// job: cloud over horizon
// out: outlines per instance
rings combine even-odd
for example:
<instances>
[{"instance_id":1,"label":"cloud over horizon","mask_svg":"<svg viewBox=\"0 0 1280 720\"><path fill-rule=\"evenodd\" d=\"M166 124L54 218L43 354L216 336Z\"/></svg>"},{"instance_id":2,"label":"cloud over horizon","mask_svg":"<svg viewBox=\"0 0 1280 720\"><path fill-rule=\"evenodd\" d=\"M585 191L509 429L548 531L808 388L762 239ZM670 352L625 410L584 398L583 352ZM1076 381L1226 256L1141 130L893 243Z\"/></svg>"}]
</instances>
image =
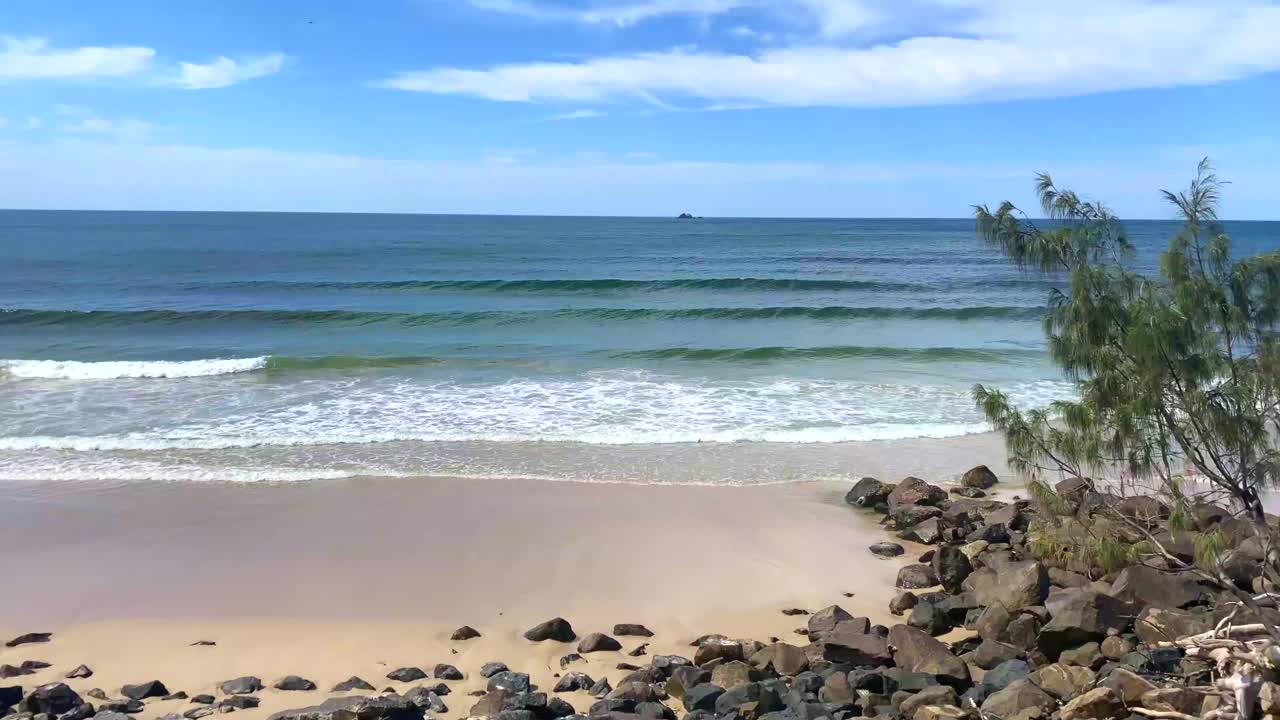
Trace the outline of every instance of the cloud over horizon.
<instances>
[{"instance_id":1,"label":"cloud over horizon","mask_svg":"<svg viewBox=\"0 0 1280 720\"><path fill-rule=\"evenodd\" d=\"M207 64L180 62L175 66L156 63L158 53L154 48L137 46L85 46L70 48L54 48L46 38L0 36L0 82L111 78L115 79L132 78L141 83L190 89L209 89L225 87L279 72L283 67L286 57L281 53L273 53L236 60L222 55Z\"/></svg>"}]
</instances>

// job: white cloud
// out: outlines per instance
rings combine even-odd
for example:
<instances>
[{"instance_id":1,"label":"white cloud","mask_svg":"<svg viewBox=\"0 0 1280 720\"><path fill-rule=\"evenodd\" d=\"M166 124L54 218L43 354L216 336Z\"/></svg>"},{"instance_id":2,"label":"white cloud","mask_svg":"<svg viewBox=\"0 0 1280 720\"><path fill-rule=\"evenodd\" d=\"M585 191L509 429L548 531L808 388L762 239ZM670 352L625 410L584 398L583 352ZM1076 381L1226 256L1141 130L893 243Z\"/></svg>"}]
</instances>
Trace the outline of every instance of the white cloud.
<instances>
[{"instance_id":1,"label":"white cloud","mask_svg":"<svg viewBox=\"0 0 1280 720\"><path fill-rule=\"evenodd\" d=\"M752 4L752 0L637 0L599 4L588 7L572 7L557 3L539 2L532 0L469 0L471 5L480 9L510 14L537 20L577 22L587 24L606 24L625 27L664 16L679 15L694 17L708 17Z\"/></svg>"},{"instance_id":2,"label":"white cloud","mask_svg":"<svg viewBox=\"0 0 1280 720\"><path fill-rule=\"evenodd\" d=\"M585 119L603 117L607 113L593 109L580 109L556 115L553 119L560 120L564 120Z\"/></svg>"},{"instance_id":3,"label":"white cloud","mask_svg":"<svg viewBox=\"0 0 1280 720\"><path fill-rule=\"evenodd\" d=\"M1009 0L929 0L947 20L946 27L893 42L854 47L837 44L809 44L744 55L682 49L595 58L579 62L533 62L476 69L445 67L395 74L380 85L403 90L472 96L498 101L563 101L596 103L639 98L657 104L694 100L718 105L833 106L910 106L1003 99L1069 96L1118 90L1204 84L1280 70L1280 6L1255 0L1225 0L1216 4L1146 0L1082 0L1069 8ZM856 13L834 22L833 27L854 27L860 20ZM814 0L811 4L832 7L842 5Z\"/></svg>"},{"instance_id":4,"label":"white cloud","mask_svg":"<svg viewBox=\"0 0 1280 720\"><path fill-rule=\"evenodd\" d=\"M128 143L138 143L147 139L154 128L152 124L132 118L108 119L100 116L90 109L78 106L60 104L55 106L54 114L70 119L59 128L63 133L102 136ZM39 118L29 118L27 126L34 129L40 127ZM32 120L36 121L36 125L31 125Z\"/></svg>"},{"instance_id":5,"label":"white cloud","mask_svg":"<svg viewBox=\"0 0 1280 720\"><path fill-rule=\"evenodd\" d=\"M89 46L63 49L50 47L46 39L38 38L20 38L5 36L0 38L0 81L65 78L118 77L141 73L149 68L156 52L147 47L105 47Z\"/></svg>"},{"instance_id":6,"label":"white cloud","mask_svg":"<svg viewBox=\"0 0 1280 720\"><path fill-rule=\"evenodd\" d=\"M40 129L43 125L41 118L34 116L29 116L26 120L26 128L32 130Z\"/></svg>"},{"instance_id":7,"label":"white cloud","mask_svg":"<svg viewBox=\"0 0 1280 720\"><path fill-rule=\"evenodd\" d=\"M279 52L266 55L235 60L225 56L221 56L206 64L181 62L178 75L172 82L177 86L188 89L209 89L225 87L279 72L284 65L285 56Z\"/></svg>"}]
</instances>

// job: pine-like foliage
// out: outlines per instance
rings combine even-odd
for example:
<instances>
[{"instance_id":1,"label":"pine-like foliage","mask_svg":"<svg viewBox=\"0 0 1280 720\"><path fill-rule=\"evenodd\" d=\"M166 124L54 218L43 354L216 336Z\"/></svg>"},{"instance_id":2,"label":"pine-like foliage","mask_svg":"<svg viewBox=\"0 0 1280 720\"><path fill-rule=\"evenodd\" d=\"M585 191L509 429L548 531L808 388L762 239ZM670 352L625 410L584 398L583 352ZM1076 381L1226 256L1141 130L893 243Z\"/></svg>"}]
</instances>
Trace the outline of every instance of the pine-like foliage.
<instances>
[{"instance_id":1,"label":"pine-like foliage","mask_svg":"<svg viewBox=\"0 0 1280 720\"><path fill-rule=\"evenodd\" d=\"M1280 480L1280 459L1275 438L1280 431L1280 251L1236 259L1216 213L1222 185L1206 158L1187 191L1163 194L1176 209L1183 224L1161 257L1158 276L1147 276L1133 270L1133 249L1118 218L1107 207L1056 187L1048 175L1038 175L1036 189L1047 221L1037 225L1008 201L994 210L975 206L977 234L1024 270L1063 280L1067 288L1051 294L1044 326L1051 358L1077 386L1079 401L1059 402L1044 410L1017 410L1003 392L978 385L973 388L974 401L1006 439L1011 466L1034 476L1047 469L1078 476L1099 474L1151 479L1176 493L1184 478L1207 484L1259 521L1263 518L1259 490Z\"/></svg>"}]
</instances>

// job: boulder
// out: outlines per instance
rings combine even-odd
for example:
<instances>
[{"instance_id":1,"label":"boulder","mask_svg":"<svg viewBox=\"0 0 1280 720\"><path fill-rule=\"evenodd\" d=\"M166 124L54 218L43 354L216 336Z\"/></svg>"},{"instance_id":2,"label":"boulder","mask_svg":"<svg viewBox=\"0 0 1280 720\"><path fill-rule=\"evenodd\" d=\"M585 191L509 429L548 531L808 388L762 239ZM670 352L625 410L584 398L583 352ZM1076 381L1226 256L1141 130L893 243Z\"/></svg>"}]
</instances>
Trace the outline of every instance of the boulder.
<instances>
[{"instance_id":1,"label":"boulder","mask_svg":"<svg viewBox=\"0 0 1280 720\"><path fill-rule=\"evenodd\" d=\"M859 507L870 508L886 501L893 488L871 477L864 477L854 484L845 496L845 501L849 504Z\"/></svg>"},{"instance_id":2,"label":"boulder","mask_svg":"<svg viewBox=\"0 0 1280 720\"><path fill-rule=\"evenodd\" d=\"M898 592L890 603L889 608L892 614L897 615L901 615L905 612L914 608L918 603L918 597L913 593L908 590L903 590Z\"/></svg>"},{"instance_id":3,"label":"boulder","mask_svg":"<svg viewBox=\"0 0 1280 720\"><path fill-rule=\"evenodd\" d=\"M295 675L290 675L277 680L272 687L278 690L287 691L310 691L316 689L316 684L311 680Z\"/></svg>"},{"instance_id":4,"label":"boulder","mask_svg":"<svg viewBox=\"0 0 1280 720\"><path fill-rule=\"evenodd\" d=\"M209 705L214 703L216 699L212 694L199 694L192 697L191 702L195 704ZM367 689L373 689L372 687Z\"/></svg>"},{"instance_id":5,"label":"boulder","mask_svg":"<svg viewBox=\"0 0 1280 720\"><path fill-rule=\"evenodd\" d=\"M530 691L530 677L527 673L510 671L509 670L496 673L489 677L486 687L488 691L504 691L510 693L524 693Z\"/></svg>"},{"instance_id":6,"label":"boulder","mask_svg":"<svg viewBox=\"0 0 1280 720\"><path fill-rule=\"evenodd\" d=\"M577 662L586 662L580 654L576 653L570 653L563 656L559 659L559 664L561 669L564 669Z\"/></svg>"},{"instance_id":7,"label":"boulder","mask_svg":"<svg viewBox=\"0 0 1280 720\"><path fill-rule=\"evenodd\" d=\"M53 633L43 632L35 632L20 635L5 643L5 646L11 648L26 644L50 642Z\"/></svg>"},{"instance_id":8,"label":"boulder","mask_svg":"<svg viewBox=\"0 0 1280 720\"><path fill-rule=\"evenodd\" d=\"M985 465L979 465L965 472L960 481L961 486L966 488L989 489L998 483L998 480L994 473Z\"/></svg>"},{"instance_id":9,"label":"boulder","mask_svg":"<svg viewBox=\"0 0 1280 720\"><path fill-rule=\"evenodd\" d=\"M953 688L943 685L935 685L926 688L904 699L899 706L899 711L903 717L913 717L918 709L925 706L958 706L958 696Z\"/></svg>"},{"instance_id":10,"label":"boulder","mask_svg":"<svg viewBox=\"0 0 1280 720\"><path fill-rule=\"evenodd\" d=\"M809 617L807 624L810 636L833 630L839 623L852 620L853 616L838 605L832 605L816 612Z\"/></svg>"},{"instance_id":11,"label":"boulder","mask_svg":"<svg viewBox=\"0 0 1280 720\"><path fill-rule=\"evenodd\" d=\"M925 545L934 545L942 542L946 539L945 527L937 517L933 517L914 523L898 534L901 539Z\"/></svg>"},{"instance_id":12,"label":"boulder","mask_svg":"<svg viewBox=\"0 0 1280 720\"><path fill-rule=\"evenodd\" d=\"M1098 641L1106 637L1109 631L1119 632L1129 626L1136 614L1136 608L1130 604L1114 597L1086 588L1057 589L1046 601L1046 606L1051 616L1050 622L1042 627L1039 636L1039 647L1051 659L1056 659L1062 651L1092 641Z\"/></svg>"},{"instance_id":13,"label":"boulder","mask_svg":"<svg viewBox=\"0 0 1280 720\"><path fill-rule=\"evenodd\" d=\"M592 696L598 698L603 698L610 694L613 689L606 677L601 677L587 692Z\"/></svg>"},{"instance_id":14,"label":"boulder","mask_svg":"<svg viewBox=\"0 0 1280 720\"><path fill-rule=\"evenodd\" d=\"M836 663L845 663L855 666L876 666L887 663L892 657L886 639L873 634L856 632L851 629L840 627L826 634L806 648L806 655L810 664L823 660Z\"/></svg>"},{"instance_id":15,"label":"boulder","mask_svg":"<svg viewBox=\"0 0 1280 720\"><path fill-rule=\"evenodd\" d=\"M1039 618L1035 615L1025 613L1013 618L1006 627L1004 634L1005 641L1027 650L1031 650L1037 647L1041 625Z\"/></svg>"},{"instance_id":16,"label":"boulder","mask_svg":"<svg viewBox=\"0 0 1280 720\"><path fill-rule=\"evenodd\" d=\"M693 663L700 666L715 660L731 661L736 660L745 660L745 652L741 643L725 638L711 638L701 643L696 650Z\"/></svg>"},{"instance_id":17,"label":"boulder","mask_svg":"<svg viewBox=\"0 0 1280 720\"><path fill-rule=\"evenodd\" d=\"M731 661L719 665L712 669L711 684L729 690L751 683L755 674L751 666L741 661Z\"/></svg>"},{"instance_id":18,"label":"boulder","mask_svg":"<svg viewBox=\"0 0 1280 720\"><path fill-rule=\"evenodd\" d=\"M481 637L481 633L472 627L464 625L453 632L450 639L454 641L463 641L476 638Z\"/></svg>"},{"instance_id":19,"label":"boulder","mask_svg":"<svg viewBox=\"0 0 1280 720\"><path fill-rule=\"evenodd\" d=\"M338 683L333 687L332 692L347 692L355 690L374 691L375 687L358 676L351 676L350 678ZM209 701L212 702L212 697Z\"/></svg>"},{"instance_id":20,"label":"boulder","mask_svg":"<svg viewBox=\"0 0 1280 720\"><path fill-rule=\"evenodd\" d=\"M989 565L970 574L963 583L964 589L973 592L979 605L985 606L1000 605L1010 610L1039 605L1046 599L1049 591L1049 581L1047 569L1039 562L1032 560L1007 562L998 566Z\"/></svg>"},{"instance_id":21,"label":"boulder","mask_svg":"<svg viewBox=\"0 0 1280 720\"><path fill-rule=\"evenodd\" d=\"M81 664L66 674L65 677L69 679L82 679L91 677L93 675L93 671L87 665Z\"/></svg>"},{"instance_id":22,"label":"boulder","mask_svg":"<svg viewBox=\"0 0 1280 720\"><path fill-rule=\"evenodd\" d=\"M162 697L169 694L169 691L161 681L157 680L153 680L138 684L124 685L119 692L125 697L134 700L142 700L154 697Z\"/></svg>"},{"instance_id":23,"label":"boulder","mask_svg":"<svg viewBox=\"0 0 1280 720\"><path fill-rule=\"evenodd\" d=\"M1046 716L1057 708L1057 701L1051 696L1028 679L1024 678L1010 683L1007 687L988 696L981 705L981 712L1004 719L1012 718L1020 711L1031 709L1038 709Z\"/></svg>"},{"instance_id":24,"label":"boulder","mask_svg":"<svg viewBox=\"0 0 1280 720\"><path fill-rule=\"evenodd\" d=\"M315 706L280 711L269 716L268 720L357 720L421 720L424 710L402 697L393 694L372 697L354 696L329 699Z\"/></svg>"},{"instance_id":25,"label":"boulder","mask_svg":"<svg viewBox=\"0 0 1280 720\"><path fill-rule=\"evenodd\" d=\"M463 680L465 676L455 665L440 663L433 668L433 677L439 680L445 680L454 681Z\"/></svg>"},{"instance_id":26,"label":"boulder","mask_svg":"<svg viewBox=\"0 0 1280 720\"><path fill-rule=\"evenodd\" d=\"M902 567L897 576L896 587L906 589L920 589L932 587L938 585L938 579L930 565L915 564Z\"/></svg>"},{"instance_id":27,"label":"boulder","mask_svg":"<svg viewBox=\"0 0 1280 720\"><path fill-rule=\"evenodd\" d=\"M904 547L898 543L886 542L879 542L868 547L871 553L880 557L891 558L901 556L905 551Z\"/></svg>"},{"instance_id":28,"label":"boulder","mask_svg":"<svg viewBox=\"0 0 1280 720\"><path fill-rule=\"evenodd\" d=\"M893 649L893 657L897 666L911 672L928 673L936 676L940 682L957 686L967 684L970 679L968 668L964 662L950 652L948 647L928 634L917 629L904 625L896 625L890 629L888 643Z\"/></svg>"},{"instance_id":29,"label":"boulder","mask_svg":"<svg viewBox=\"0 0 1280 720\"><path fill-rule=\"evenodd\" d=\"M45 713L59 715L67 712L83 703L79 695L65 684L60 682L38 686L30 691L17 706L20 712L28 712L36 714Z\"/></svg>"},{"instance_id":30,"label":"boulder","mask_svg":"<svg viewBox=\"0 0 1280 720\"><path fill-rule=\"evenodd\" d=\"M419 667L408 666L399 668L387 673L386 678L400 682L412 682L417 680L424 679L428 677L427 673Z\"/></svg>"},{"instance_id":31,"label":"boulder","mask_svg":"<svg viewBox=\"0 0 1280 720\"><path fill-rule=\"evenodd\" d=\"M430 712L438 714L448 713L448 708L440 696L428 688L422 687L415 687L404 693L404 698L417 707Z\"/></svg>"},{"instance_id":32,"label":"boulder","mask_svg":"<svg viewBox=\"0 0 1280 720\"><path fill-rule=\"evenodd\" d=\"M1199 692L1183 687L1170 687L1168 688L1157 688L1144 693L1139 699L1139 703L1145 708L1158 712L1178 712L1189 715L1199 715L1205 696ZM1263 714L1274 716L1279 708L1272 703L1273 707L1265 709ZM1273 712L1265 712L1269 709Z\"/></svg>"},{"instance_id":33,"label":"boulder","mask_svg":"<svg viewBox=\"0 0 1280 720\"><path fill-rule=\"evenodd\" d=\"M1022 649L1013 645L993 640L983 640L974 651L973 662L979 667L985 670L989 670L1007 661L1021 657L1024 653Z\"/></svg>"},{"instance_id":34,"label":"boulder","mask_svg":"<svg viewBox=\"0 0 1280 720\"><path fill-rule=\"evenodd\" d=\"M251 694L263 689L262 681L258 678L254 676L244 676L220 683L219 688L224 695Z\"/></svg>"},{"instance_id":35,"label":"boulder","mask_svg":"<svg viewBox=\"0 0 1280 720\"><path fill-rule=\"evenodd\" d=\"M753 654L750 659L751 666L763 671L771 670L781 676L788 677L793 676L809 668L809 662L804 650L796 646L781 642L777 642L767 646Z\"/></svg>"},{"instance_id":36,"label":"boulder","mask_svg":"<svg viewBox=\"0 0 1280 720\"><path fill-rule=\"evenodd\" d=\"M1027 677L1032 673L1031 667L1025 660L1017 659L1011 659L1000 664L991 669L983 675L981 686L984 691L984 696L1004 689L1014 682Z\"/></svg>"},{"instance_id":37,"label":"boulder","mask_svg":"<svg viewBox=\"0 0 1280 720\"><path fill-rule=\"evenodd\" d=\"M1133 672L1122 667L1116 667L1098 684L1113 691L1118 700L1126 704L1137 704L1141 696L1150 691L1155 689L1155 685L1149 681Z\"/></svg>"},{"instance_id":38,"label":"boulder","mask_svg":"<svg viewBox=\"0 0 1280 720\"><path fill-rule=\"evenodd\" d=\"M985 607L974 623L974 629L980 638L987 640L1000 640L1004 638L1006 629L1014 617L1013 613L1002 605L997 604Z\"/></svg>"},{"instance_id":39,"label":"boulder","mask_svg":"<svg viewBox=\"0 0 1280 720\"><path fill-rule=\"evenodd\" d=\"M1063 707L1060 712L1061 720L1109 720L1126 717L1128 713L1124 704L1111 688L1103 687L1097 687L1074 698Z\"/></svg>"},{"instance_id":40,"label":"boulder","mask_svg":"<svg viewBox=\"0 0 1280 720\"><path fill-rule=\"evenodd\" d=\"M1093 671L1084 667L1056 663L1037 669L1031 676L1032 682L1061 701L1065 701L1078 695L1092 688L1095 682L1095 675Z\"/></svg>"},{"instance_id":41,"label":"boulder","mask_svg":"<svg viewBox=\"0 0 1280 720\"><path fill-rule=\"evenodd\" d=\"M237 695L222 700L216 707L219 712L229 712L232 710L243 710L255 708L260 705L260 699L254 696L248 695ZM137 709L140 713L141 708Z\"/></svg>"},{"instance_id":42,"label":"boulder","mask_svg":"<svg viewBox=\"0 0 1280 720\"><path fill-rule=\"evenodd\" d=\"M582 640L578 646L577 651L583 655L596 652L614 651L618 651L622 649L621 644L614 638L602 633L597 632L591 633Z\"/></svg>"},{"instance_id":43,"label":"boulder","mask_svg":"<svg viewBox=\"0 0 1280 720\"><path fill-rule=\"evenodd\" d=\"M890 513L893 514L897 508L908 505L938 505L947 499L947 493L942 489L915 477L907 477L897 484L886 498Z\"/></svg>"},{"instance_id":44,"label":"boulder","mask_svg":"<svg viewBox=\"0 0 1280 720\"><path fill-rule=\"evenodd\" d=\"M1106 659L1110 660L1117 661L1134 650L1134 645L1129 639L1123 636L1113 635L1104 639L1100 645L1100 652Z\"/></svg>"},{"instance_id":45,"label":"boulder","mask_svg":"<svg viewBox=\"0 0 1280 720\"><path fill-rule=\"evenodd\" d=\"M539 624L524 633L524 637L528 640L535 642L550 640L561 642L572 642L577 637L570 623L563 618L557 617Z\"/></svg>"},{"instance_id":46,"label":"boulder","mask_svg":"<svg viewBox=\"0 0 1280 720\"><path fill-rule=\"evenodd\" d=\"M504 663L500 662L490 662L482 664L480 672L481 677L489 678L498 673L509 670L508 666Z\"/></svg>"},{"instance_id":47,"label":"boulder","mask_svg":"<svg viewBox=\"0 0 1280 720\"><path fill-rule=\"evenodd\" d=\"M931 519L936 519L943 513L938 507L923 505L904 505L899 507L890 514L890 518L896 527L903 529L910 528ZM903 533L904 537L909 533Z\"/></svg>"},{"instance_id":48,"label":"boulder","mask_svg":"<svg viewBox=\"0 0 1280 720\"><path fill-rule=\"evenodd\" d=\"M5 710L20 703L23 698L23 690L21 686L7 686L5 687L0 687L0 715L5 714Z\"/></svg>"},{"instance_id":49,"label":"boulder","mask_svg":"<svg viewBox=\"0 0 1280 720\"><path fill-rule=\"evenodd\" d=\"M1090 642L1076 648L1063 650L1058 657L1060 663L1085 667L1096 670L1102 666L1105 660L1101 652L1100 645L1096 642Z\"/></svg>"},{"instance_id":50,"label":"boulder","mask_svg":"<svg viewBox=\"0 0 1280 720\"><path fill-rule=\"evenodd\" d=\"M1193 579L1184 575L1175 574L1140 565L1134 565L1121 570L1112 585L1110 594L1122 600L1141 605L1163 608L1179 608L1201 602L1207 596L1203 588Z\"/></svg>"},{"instance_id":51,"label":"boulder","mask_svg":"<svg viewBox=\"0 0 1280 720\"><path fill-rule=\"evenodd\" d=\"M20 666L16 666L9 664L4 664L0 666L0 679L5 679L27 675L34 674L35 671L29 668L24 668Z\"/></svg>"},{"instance_id":52,"label":"boulder","mask_svg":"<svg viewBox=\"0 0 1280 720\"><path fill-rule=\"evenodd\" d=\"M596 682L584 672L574 672L566 673L561 677L553 688L553 692L560 693L578 691L588 691Z\"/></svg>"},{"instance_id":53,"label":"boulder","mask_svg":"<svg viewBox=\"0 0 1280 720\"><path fill-rule=\"evenodd\" d=\"M704 683L687 689L683 698L683 707L690 712L698 710L714 711L716 702L725 690L710 683Z\"/></svg>"},{"instance_id":54,"label":"boulder","mask_svg":"<svg viewBox=\"0 0 1280 720\"><path fill-rule=\"evenodd\" d=\"M935 636L944 634L952 629L953 625L944 603L921 602L914 607L907 620L907 625L921 630Z\"/></svg>"},{"instance_id":55,"label":"boulder","mask_svg":"<svg viewBox=\"0 0 1280 720\"><path fill-rule=\"evenodd\" d=\"M955 706L941 706L927 705L919 708L915 712L910 718L910 720L966 720L970 715L967 711Z\"/></svg>"},{"instance_id":56,"label":"boulder","mask_svg":"<svg viewBox=\"0 0 1280 720\"><path fill-rule=\"evenodd\" d=\"M1209 631L1214 625L1211 615L1178 610L1148 607L1142 610L1134 624L1134 630L1140 642L1147 645L1153 645L1162 641L1172 641L1182 637Z\"/></svg>"},{"instance_id":57,"label":"boulder","mask_svg":"<svg viewBox=\"0 0 1280 720\"><path fill-rule=\"evenodd\" d=\"M615 624L613 628L613 635L620 636L651 637L655 634L642 624L634 624L624 623L622 624Z\"/></svg>"},{"instance_id":58,"label":"boulder","mask_svg":"<svg viewBox=\"0 0 1280 720\"><path fill-rule=\"evenodd\" d=\"M931 562L932 569L939 582L947 592L953 594L961 592L963 582L973 570L971 563L962 550L954 546L941 546L935 552Z\"/></svg>"},{"instance_id":59,"label":"boulder","mask_svg":"<svg viewBox=\"0 0 1280 720\"><path fill-rule=\"evenodd\" d=\"M983 490L978 488L962 487L953 487L948 490L951 494L970 499L978 499L986 497L987 493Z\"/></svg>"}]
</instances>

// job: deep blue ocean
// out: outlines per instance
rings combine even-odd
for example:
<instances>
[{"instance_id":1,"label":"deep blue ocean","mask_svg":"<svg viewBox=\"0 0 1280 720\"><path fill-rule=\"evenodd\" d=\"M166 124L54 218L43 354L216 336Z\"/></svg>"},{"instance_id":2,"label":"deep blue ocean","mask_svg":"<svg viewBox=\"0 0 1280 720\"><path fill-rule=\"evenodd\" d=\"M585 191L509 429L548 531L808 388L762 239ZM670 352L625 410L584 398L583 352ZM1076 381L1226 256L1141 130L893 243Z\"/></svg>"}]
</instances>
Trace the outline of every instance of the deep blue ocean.
<instances>
[{"instance_id":1,"label":"deep blue ocean","mask_svg":"<svg viewBox=\"0 0 1280 720\"><path fill-rule=\"evenodd\" d=\"M611 468L608 451L567 460L573 447L640 446L656 450L694 443L797 444L961 435L985 429L968 396L975 381L1002 387L1023 404L1042 405L1071 393L1045 356L1040 319L1051 282L1022 274L976 240L970 220L706 220L225 213L3 212L0 225L0 478L301 479L367 474L504 474L658 481L666 470L638 468L633 451ZM684 479L712 483L799 479L803 471L711 463ZM1176 225L1160 221L1129 223L1141 266L1151 267ZM1280 245L1280 223L1228 223L1239 252L1254 252Z\"/></svg>"}]
</instances>

